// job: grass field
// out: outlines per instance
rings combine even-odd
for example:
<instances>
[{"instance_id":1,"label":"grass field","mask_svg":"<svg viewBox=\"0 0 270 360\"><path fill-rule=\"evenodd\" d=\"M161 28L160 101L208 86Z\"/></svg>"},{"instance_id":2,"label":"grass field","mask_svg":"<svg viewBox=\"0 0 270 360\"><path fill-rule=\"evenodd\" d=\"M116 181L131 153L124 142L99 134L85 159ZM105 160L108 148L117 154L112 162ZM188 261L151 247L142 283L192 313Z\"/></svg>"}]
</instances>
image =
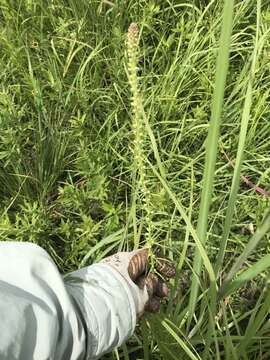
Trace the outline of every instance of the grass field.
<instances>
[{"instance_id":1,"label":"grass field","mask_svg":"<svg viewBox=\"0 0 270 360\"><path fill-rule=\"evenodd\" d=\"M0 0L0 182L1 217L0 230L2 240L33 241L48 250L62 272L67 272L92 263L118 250L129 250L146 244L160 250L177 264L178 274L172 285L171 297L158 316L147 316L129 342L103 359L270 359L270 295L269 280L270 254L269 217L270 193L270 6L267 0L224 1L138 0L57 0ZM134 111L134 92L130 83L127 49L127 30L132 21L139 25L137 104ZM140 141L136 143L136 133Z\"/></svg>"}]
</instances>

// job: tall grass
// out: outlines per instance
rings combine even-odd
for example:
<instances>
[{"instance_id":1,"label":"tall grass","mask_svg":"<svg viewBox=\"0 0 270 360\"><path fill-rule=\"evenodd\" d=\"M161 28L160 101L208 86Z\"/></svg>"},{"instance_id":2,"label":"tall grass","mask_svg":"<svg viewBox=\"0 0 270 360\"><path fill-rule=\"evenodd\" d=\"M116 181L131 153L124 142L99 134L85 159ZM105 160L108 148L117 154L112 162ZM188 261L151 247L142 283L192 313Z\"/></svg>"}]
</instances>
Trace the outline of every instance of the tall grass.
<instances>
[{"instance_id":1,"label":"tall grass","mask_svg":"<svg viewBox=\"0 0 270 360\"><path fill-rule=\"evenodd\" d=\"M264 1L194 1L190 2L154 1L61 1L50 3L42 1L23 1L3 0L0 5L1 26L0 73L0 147L1 211L0 232L3 240L33 241L47 249L63 272L90 264L117 250L128 250L144 245L148 233L143 204L144 191L135 190L143 176L147 175L148 204L151 209L151 244L178 264L178 275L171 285L171 295L158 315L147 316L127 343L104 358L123 359L268 359L270 352L268 336L269 332L269 199L240 181L243 174L251 182L265 190L269 190L269 71L269 4ZM144 108L139 104L140 127L143 132L143 167L134 161L134 107L131 103L130 81L125 68L126 34L131 21L139 24L140 49L136 62L137 89Z\"/></svg>"},{"instance_id":2,"label":"tall grass","mask_svg":"<svg viewBox=\"0 0 270 360\"><path fill-rule=\"evenodd\" d=\"M228 69L230 48L233 14L234 1L226 1L224 4L224 8L222 18L222 26L218 54L216 69L216 77L212 102L211 117L209 125L206 149L205 165L202 186L202 192L200 202L199 216L197 226L197 234L202 244L205 244L206 240L208 223L209 209L212 201L213 187L218 146L219 132L221 120L224 96L226 84L226 80ZM194 271L191 288L189 310L189 324L194 313L198 296L199 284L198 278L200 277L201 267L201 256L198 249L195 253L193 268ZM212 297L215 297L215 289L213 289ZM215 298L211 300L215 303ZM215 288L214 284L211 286Z\"/></svg>"}]
</instances>

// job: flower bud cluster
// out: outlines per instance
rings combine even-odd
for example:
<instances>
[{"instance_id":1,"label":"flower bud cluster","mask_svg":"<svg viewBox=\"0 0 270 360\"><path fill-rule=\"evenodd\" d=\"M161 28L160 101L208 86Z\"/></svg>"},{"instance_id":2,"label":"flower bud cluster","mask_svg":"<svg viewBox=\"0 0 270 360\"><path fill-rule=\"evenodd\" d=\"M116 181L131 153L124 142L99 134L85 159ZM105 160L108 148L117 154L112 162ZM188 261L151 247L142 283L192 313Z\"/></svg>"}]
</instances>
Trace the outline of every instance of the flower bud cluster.
<instances>
[{"instance_id":1,"label":"flower bud cluster","mask_svg":"<svg viewBox=\"0 0 270 360\"><path fill-rule=\"evenodd\" d=\"M152 221L152 215L151 196L147 182L146 153L146 131L144 119L143 105L139 89L138 72L137 63L138 65L139 41L139 29L137 23L131 23L128 30L127 43L127 55L128 57L127 62L128 76L131 92L131 103L133 115L132 120L132 126L134 138L133 145L134 166L134 170L137 176L139 191L141 198L143 211L145 216L144 220L146 225L146 245L151 249L153 240L152 237L153 228Z\"/></svg>"}]
</instances>

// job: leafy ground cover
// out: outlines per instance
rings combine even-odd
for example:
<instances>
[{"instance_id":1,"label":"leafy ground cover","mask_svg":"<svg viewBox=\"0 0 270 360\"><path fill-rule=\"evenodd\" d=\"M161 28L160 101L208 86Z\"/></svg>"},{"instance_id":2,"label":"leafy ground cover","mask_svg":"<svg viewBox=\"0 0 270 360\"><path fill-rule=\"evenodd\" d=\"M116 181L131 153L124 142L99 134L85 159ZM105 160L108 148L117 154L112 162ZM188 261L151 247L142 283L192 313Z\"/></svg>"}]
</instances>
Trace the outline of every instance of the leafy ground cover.
<instances>
[{"instance_id":1,"label":"leafy ground cover","mask_svg":"<svg viewBox=\"0 0 270 360\"><path fill-rule=\"evenodd\" d=\"M134 168L134 116L132 108L132 94L128 78L127 29L132 21L139 24L138 85L144 109L143 150L146 185L150 193L151 220L151 243L178 264L178 278L172 285L172 295L158 316L149 316L139 325L133 340L104 358L120 359L270 359L269 287L269 195L270 111L269 107L270 53L270 9L268 1L160 1L28 0L0 0L0 27L0 191L1 207L0 230L2 240L32 241L44 247L54 259L62 273L93 263L114 251L137 248L147 241L146 209L142 194L136 190L136 172Z\"/></svg>"}]
</instances>

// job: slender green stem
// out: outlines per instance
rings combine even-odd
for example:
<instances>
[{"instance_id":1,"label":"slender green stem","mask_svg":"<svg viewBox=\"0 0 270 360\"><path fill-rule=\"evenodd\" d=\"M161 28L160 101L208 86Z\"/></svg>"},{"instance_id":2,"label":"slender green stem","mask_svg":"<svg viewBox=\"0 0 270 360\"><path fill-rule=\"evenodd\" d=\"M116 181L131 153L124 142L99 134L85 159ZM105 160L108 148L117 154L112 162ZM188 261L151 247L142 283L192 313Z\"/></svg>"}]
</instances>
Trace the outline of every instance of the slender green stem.
<instances>
[{"instance_id":1,"label":"slender green stem","mask_svg":"<svg viewBox=\"0 0 270 360\"><path fill-rule=\"evenodd\" d=\"M216 67L216 77L212 105L212 109L206 149L206 153L205 166L202 185L202 191L197 229L197 234L202 244L205 244L206 240L208 219L210 206L212 200L213 184L215 170L215 166L217 154L218 142L219 133L226 81L229 62L230 44L232 25L234 0L226 0L224 4L220 42ZM200 276L202 264L202 260L201 255L198 249L196 249L194 261L193 265L194 269L194 276L193 274L189 305L189 319L188 324L190 324L192 318L195 310L199 289L199 284L198 277Z\"/></svg>"},{"instance_id":2,"label":"slender green stem","mask_svg":"<svg viewBox=\"0 0 270 360\"><path fill-rule=\"evenodd\" d=\"M239 187L241 172L241 168L242 164L246 138L250 116L252 101L252 88L254 76L255 76L256 64L258 57L258 45L260 25L260 21L261 1L259 0L257 2L257 19L256 34L254 50L252 55L252 59L251 70L249 74L249 80L245 98L244 105L240 127L239 141L238 144L237 154L232 182L228 204L225 219L223 231L220 243L220 246L215 267L216 274L219 271L222 265L225 253L227 242L231 227L232 223L236 200L237 195Z\"/></svg>"}]
</instances>

